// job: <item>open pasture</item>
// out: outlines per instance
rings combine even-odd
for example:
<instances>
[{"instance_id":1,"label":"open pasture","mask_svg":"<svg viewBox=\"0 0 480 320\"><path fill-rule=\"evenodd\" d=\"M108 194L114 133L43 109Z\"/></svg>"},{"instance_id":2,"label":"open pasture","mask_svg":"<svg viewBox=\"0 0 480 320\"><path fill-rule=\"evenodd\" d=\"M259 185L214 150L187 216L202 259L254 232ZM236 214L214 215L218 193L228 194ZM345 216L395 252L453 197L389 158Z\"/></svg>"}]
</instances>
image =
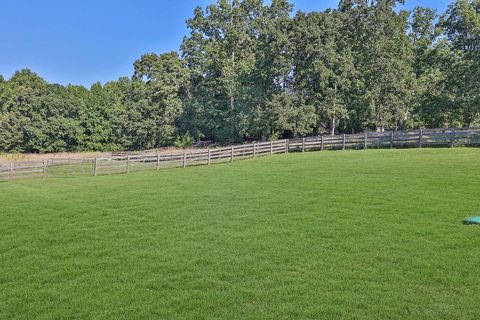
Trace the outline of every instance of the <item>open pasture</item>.
<instances>
[{"instance_id":1,"label":"open pasture","mask_svg":"<svg viewBox=\"0 0 480 320\"><path fill-rule=\"evenodd\" d=\"M448 149L376 150L286 154L222 164L107 176L24 180L0 183L0 319L354 319L474 319L480 317L478 305L480 253L480 228L461 224L465 216L480 215L480 149Z\"/></svg>"}]
</instances>

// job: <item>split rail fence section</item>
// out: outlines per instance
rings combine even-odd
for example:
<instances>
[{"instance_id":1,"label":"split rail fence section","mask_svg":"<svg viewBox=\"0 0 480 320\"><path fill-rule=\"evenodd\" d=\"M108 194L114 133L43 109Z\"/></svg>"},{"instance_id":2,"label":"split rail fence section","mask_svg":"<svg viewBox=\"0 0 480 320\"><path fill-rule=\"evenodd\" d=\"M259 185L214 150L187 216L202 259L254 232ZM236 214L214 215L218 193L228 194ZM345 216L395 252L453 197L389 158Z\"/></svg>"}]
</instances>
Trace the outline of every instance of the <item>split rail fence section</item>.
<instances>
[{"instance_id":1,"label":"split rail fence section","mask_svg":"<svg viewBox=\"0 0 480 320\"><path fill-rule=\"evenodd\" d=\"M94 176L150 170L159 170L163 168L182 167L201 165L208 165L216 163L283 153L331 150L402 148L443 147L465 146L470 147L480 146L480 128L464 128L460 129L426 129L378 133L373 132L358 134L314 137L237 145L227 147L170 153L159 153L155 150L151 150L139 152L124 152L115 154L109 158L57 159L30 161L17 161L6 163L0 163L0 181L5 181L26 178L45 178L53 177Z\"/></svg>"}]
</instances>

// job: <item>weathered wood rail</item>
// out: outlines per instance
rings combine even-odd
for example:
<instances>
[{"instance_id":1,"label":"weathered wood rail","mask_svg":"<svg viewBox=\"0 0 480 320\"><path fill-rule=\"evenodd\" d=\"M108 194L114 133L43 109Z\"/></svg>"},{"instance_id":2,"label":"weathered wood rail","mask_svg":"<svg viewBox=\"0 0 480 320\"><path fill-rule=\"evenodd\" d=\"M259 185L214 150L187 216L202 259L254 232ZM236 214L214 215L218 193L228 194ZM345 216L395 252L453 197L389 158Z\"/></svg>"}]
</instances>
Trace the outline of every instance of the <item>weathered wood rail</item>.
<instances>
[{"instance_id":1,"label":"weathered wood rail","mask_svg":"<svg viewBox=\"0 0 480 320\"><path fill-rule=\"evenodd\" d=\"M94 176L150 170L159 170L163 168L182 167L213 164L221 162L231 162L235 160L292 152L308 152L313 151L336 150L395 148L452 147L460 146L473 147L480 147L480 128L458 128L454 129L426 129L379 133L372 132L357 134L347 134L332 136L321 136L253 143L224 147L167 153L161 153L156 150L148 150L137 152L122 152L113 154L111 158L55 159L31 161L16 161L4 163L0 163L0 181L6 181L18 179L31 178L68 177L93 175Z\"/></svg>"}]
</instances>

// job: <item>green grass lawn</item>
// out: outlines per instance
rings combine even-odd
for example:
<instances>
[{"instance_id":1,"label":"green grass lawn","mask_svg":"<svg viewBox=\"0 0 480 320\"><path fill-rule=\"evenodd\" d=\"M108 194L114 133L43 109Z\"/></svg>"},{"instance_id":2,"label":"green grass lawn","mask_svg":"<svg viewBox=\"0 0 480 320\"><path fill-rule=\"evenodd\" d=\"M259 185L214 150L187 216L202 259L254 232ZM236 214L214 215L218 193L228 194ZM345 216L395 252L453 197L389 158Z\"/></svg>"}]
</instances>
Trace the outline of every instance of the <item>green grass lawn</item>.
<instances>
[{"instance_id":1,"label":"green grass lawn","mask_svg":"<svg viewBox=\"0 0 480 320\"><path fill-rule=\"evenodd\" d=\"M456 319L479 319L480 227L461 225L464 217L480 214L480 149L419 149L411 150L346 151L281 155L217 165L112 176L19 181L0 183L0 319Z\"/></svg>"}]
</instances>

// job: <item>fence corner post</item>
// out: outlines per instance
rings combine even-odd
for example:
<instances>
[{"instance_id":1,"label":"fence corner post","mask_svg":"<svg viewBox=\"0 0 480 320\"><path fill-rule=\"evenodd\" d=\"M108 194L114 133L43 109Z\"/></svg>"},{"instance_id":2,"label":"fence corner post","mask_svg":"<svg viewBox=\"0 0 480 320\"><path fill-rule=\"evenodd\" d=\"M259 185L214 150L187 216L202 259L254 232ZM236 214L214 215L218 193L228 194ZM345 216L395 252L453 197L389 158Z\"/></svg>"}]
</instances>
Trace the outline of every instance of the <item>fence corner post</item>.
<instances>
[{"instance_id":1,"label":"fence corner post","mask_svg":"<svg viewBox=\"0 0 480 320\"><path fill-rule=\"evenodd\" d=\"M42 178L45 179L47 178L47 174L48 160L45 160L44 158L43 163L43 167Z\"/></svg>"},{"instance_id":2,"label":"fence corner post","mask_svg":"<svg viewBox=\"0 0 480 320\"><path fill-rule=\"evenodd\" d=\"M424 129L420 128L419 133L419 138L418 147L421 148L423 147L423 130Z\"/></svg>"},{"instance_id":3,"label":"fence corner post","mask_svg":"<svg viewBox=\"0 0 480 320\"><path fill-rule=\"evenodd\" d=\"M14 178L14 162L12 161L11 160L10 165L9 180L13 180Z\"/></svg>"},{"instance_id":4,"label":"fence corner post","mask_svg":"<svg viewBox=\"0 0 480 320\"><path fill-rule=\"evenodd\" d=\"M455 128L452 128L451 131L451 148L453 148L455 144L456 133Z\"/></svg>"},{"instance_id":5,"label":"fence corner post","mask_svg":"<svg viewBox=\"0 0 480 320\"><path fill-rule=\"evenodd\" d=\"M96 176L97 176L97 170L98 162L98 158L96 157L94 158L93 167L93 175Z\"/></svg>"}]
</instances>

